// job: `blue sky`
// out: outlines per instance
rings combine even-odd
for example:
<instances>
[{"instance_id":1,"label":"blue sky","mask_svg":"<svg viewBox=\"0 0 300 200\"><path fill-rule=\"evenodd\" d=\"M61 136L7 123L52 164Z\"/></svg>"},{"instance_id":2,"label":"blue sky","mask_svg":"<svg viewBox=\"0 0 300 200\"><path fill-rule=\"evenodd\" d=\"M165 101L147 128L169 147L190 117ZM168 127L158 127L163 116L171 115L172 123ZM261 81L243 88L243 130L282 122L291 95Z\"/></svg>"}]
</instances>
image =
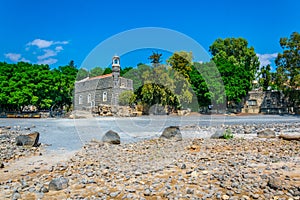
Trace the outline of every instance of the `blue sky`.
<instances>
[{"instance_id":1,"label":"blue sky","mask_svg":"<svg viewBox=\"0 0 300 200\"><path fill-rule=\"evenodd\" d=\"M70 60L74 60L76 65L80 66L88 54L101 42L114 35L127 30L144 27L158 27L170 29L180 32L194 39L208 51L209 47L216 38L237 37L242 37L248 40L250 46L254 47L256 52L260 55L262 63L266 64L276 57L277 53L282 51L279 44L280 37L288 37L294 31L300 32L300 2L295 0L278 1L280 0L266 1L261 0L243 1L231 0L227 1L215 0L160 1L156 0L148 1L136 1L132 0L124 1L79 0L75 1L53 0L0 0L0 21L1 25L0 38L0 61L13 62L22 61L29 61L33 63L48 64L52 67L56 67L60 65L66 65ZM147 62L147 55L140 54L136 56L130 56L121 60L124 66L135 65L139 62Z\"/></svg>"}]
</instances>

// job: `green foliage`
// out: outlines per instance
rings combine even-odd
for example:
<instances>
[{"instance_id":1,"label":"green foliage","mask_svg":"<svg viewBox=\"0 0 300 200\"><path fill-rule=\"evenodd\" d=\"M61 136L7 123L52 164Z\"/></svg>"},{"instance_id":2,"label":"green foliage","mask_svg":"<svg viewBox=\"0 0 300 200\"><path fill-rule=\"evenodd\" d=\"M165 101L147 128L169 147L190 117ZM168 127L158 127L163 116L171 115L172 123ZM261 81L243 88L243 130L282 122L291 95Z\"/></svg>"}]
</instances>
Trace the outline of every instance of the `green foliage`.
<instances>
[{"instance_id":1,"label":"green foliage","mask_svg":"<svg viewBox=\"0 0 300 200\"><path fill-rule=\"evenodd\" d=\"M277 68L275 77L275 81L279 88L282 89L289 100L290 107L297 107L300 103L300 97L299 93L300 83L300 35L297 31L291 34L290 38L285 37L280 39L280 45L283 49L283 53L279 53L275 61Z\"/></svg>"},{"instance_id":2,"label":"green foliage","mask_svg":"<svg viewBox=\"0 0 300 200\"><path fill-rule=\"evenodd\" d=\"M262 67L259 75L262 76L259 79L259 85L262 86L263 90L266 91L269 87L273 85L272 83L272 79L271 66L269 65Z\"/></svg>"},{"instance_id":3,"label":"green foliage","mask_svg":"<svg viewBox=\"0 0 300 200\"><path fill-rule=\"evenodd\" d=\"M131 105L135 102L136 98L136 94L134 94L134 92L129 90L127 91L123 91L119 96L119 104L122 106L127 106Z\"/></svg>"},{"instance_id":4,"label":"green foliage","mask_svg":"<svg viewBox=\"0 0 300 200\"><path fill-rule=\"evenodd\" d=\"M192 89L189 82L178 72L171 67L157 63L160 60L153 61L156 65L152 67L144 64L140 64L135 68L128 70L123 76L133 80L133 86L135 93L137 96L137 101L141 103L144 107L150 107L155 104L166 105L170 106L170 108L177 109L181 107L188 107L188 104L192 102L193 96ZM156 54L151 56L161 57L161 54Z\"/></svg>"},{"instance_id":5,"label":"green foliage","mask_svg":"<svg viewBox=\"0 0 300 200\"><path fill-rule=\"evenodd\" d=\"M141 101L144 105L148 105L149 107L156 104L163 105L163 106L168 105L174 108L178 108L179 106L179 102L177 97L172 93L170 89L165 87L162 85L154 83L147 83L140 87L137 91L137 99Z\"/></svg>"},{"instance_id":6,"label":"green foliage","mask_svg":"<svg viewBox=\"0 0 300 200\"><path fill-rule=\"evenodd\" d=\"M189 74L192 70L192 61L193 55L192 57L192 52L186 52L183 51L179 52L175 52L168 60L168 62L172 68L178 72L185 78L188 80L190 79Z\"/></svg>"},{"instance_id":7,"label":"green foliage","mask_svg":"<svg viewBox=\"0 0 300 200\"><path fill-rule=\"evenodd\" d=\"M226 100L225 92L223 82L219 72L214 62L210 61L212 62L202 63L196 63L192 66L192 70L190 73L190 82L195 93L197 97L198 101L200 107L207 108L208 105L214 105L215 110L223 110L225 105L224 103Z\"/></svg>"},{"instance_id":8,"label":"green foliage","mask_svg":"<svg viewBox=\"0 0 300 200\"><path fill-rule=\"evenodd\" d=\"M213 56L212 60L214 61L220 73L224 83L226 92L227 100L229 101L240 102L242 97L246 95L248 91L252 89L252 82L255 78L255 75L259 67L259 62L253 47L248 47L248 43L245 39L241 38L227 38L225 39L217 39L210 47L210 51Z\"/></svg>"},{"instance_id":9,"label":"green foliage","mask_svg":"<svg viewBox=\"0 0 300 200\"><path fill-rule=\"evenodd\" d=\"M108 67L104 69L103 75L112 73L112 69Z\"/></svg>"},{"instance_id":10,"label":"green foliage","mask_svg":"<svg viewBox=\"0 0 300 200\"><path fill-rule=\"evenodd\" d=\"M0 107L5 110L20 111L26 106L33 105L40 109L49 109L55 103L61 107L66 106L67 108L71 106L74 87L74 83L77 72L78 71L72 62L69 63L73 66L64 66L51 70L48 65L39 65L20 62L16 64L9 64L5 63L0 63Z\"/></svg>"},{"instance_id":11,"label":"green foliage","mask_svg":"<svg viewBox=\"0 0 300 200\"><path fill-rule=\"evenodd\" d=\"M229 140L227 139L231 139L235 137L234 136L231 130L230 129L226 129L223 135L223 138Z\"/></svg>"},{"instance_id":12,"label":"green foliage","mask_svg":"<svg viewBox=\"0 0 300 200\"><path fill-rule=\"evenodd\" d=\"M122 67L120 71L120 76L123 76L128 72L134 68L131 67L126 67L123 69Z\"/></svg>"},{"instance_id":13,"label":"green foliage","mask_svg":"<svg viewBox=\"0 0 300 200\"><path fill-rule=\"evenodd\" d=\"M137 91L143 84L146 77L147 79L147 74L148 74L152 73L149 71L152 70L150 66L143 64L139 64L137 67L130 70L123 74L123 77L133 80L133 87L134 91Z\"/></svg>"},{"instance_id":14,"label":"green foliage","mask_svg":"<svg viewBox=\"0 0 300 200\"><path fill-rule=\"evenodd\" d=\"M104 71L101 67L96 67L92 69L91 69L89 73L89 77L94 77L102 75Z\"/></svg>"},{"instance_id":15,"label":"green foliage","mask_svg":"<svg viewBox=\"0 0 300 200\"><path fill-rule=\"evenodd\" d=\"M151 56L150 55L148 59L150 60L154 67L157 67L162 61L161 60L162 54L157 52L153 52Z\"/></svg>"},{"instance_id":16,"label":"green foliage","mask_svg":"<svg viewBox=\"0 0 300 200\"><path fill-rule=\"evenodd\" d=\"M279 53L275 61L275 62L277 66L282 68L285 73L288 77L290 81L289 82L289 86L295 88L300 86L300 84L297 79L298 74L299 76L300 70L300 34L296 32L295 32L291 34L290 38L286 38L286 37L280 39L280 45L283 49L283 53Z\"/></svg>"},{"instance_id":17,"label":"green foliage","mask_svg":"<svg viewBox=\"0 0 300 200\"><path fill-rule=\"evenodd\" d=\"M76 81L79 81L84 79L88 77L89 77L89 73L88 70L84 69L85 68L80 68L77 73Z\"/></svg>"}]
</instances>

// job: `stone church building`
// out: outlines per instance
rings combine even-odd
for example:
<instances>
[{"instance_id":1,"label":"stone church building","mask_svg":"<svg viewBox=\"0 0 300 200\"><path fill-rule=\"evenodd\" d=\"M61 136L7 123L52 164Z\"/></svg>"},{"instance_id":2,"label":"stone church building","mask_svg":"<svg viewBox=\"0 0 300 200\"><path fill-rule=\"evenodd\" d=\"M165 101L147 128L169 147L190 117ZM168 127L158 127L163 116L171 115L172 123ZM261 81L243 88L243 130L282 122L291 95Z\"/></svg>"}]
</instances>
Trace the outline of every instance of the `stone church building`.
<instances>
[{"instance_id":1,"label":"stone church building","mask_svg":"<svg viewBox=\"0 0 300 200\"><path fill-rule=\"evenodd\" d=\"M127 79L120 76L120 59L118 56L114 56L112 60L112 73L95 77L90 78L88 77L82 80L75 82L74 110L86 110L90 111L96 108L101 105L116 106L118 105L118 99L120 94L124 91L129 90L133 90L133 82L131 79Z\"/></svg>"}]
</instances>

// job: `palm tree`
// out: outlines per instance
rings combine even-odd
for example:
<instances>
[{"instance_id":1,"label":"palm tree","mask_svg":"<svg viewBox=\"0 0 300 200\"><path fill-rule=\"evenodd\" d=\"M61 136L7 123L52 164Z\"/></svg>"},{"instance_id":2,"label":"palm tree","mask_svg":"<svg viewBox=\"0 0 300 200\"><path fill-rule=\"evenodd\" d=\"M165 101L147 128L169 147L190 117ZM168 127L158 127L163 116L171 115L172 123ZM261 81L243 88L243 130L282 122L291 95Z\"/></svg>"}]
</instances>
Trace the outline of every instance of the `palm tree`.
<instances>
[{"instance_id":1,"label":"palm tree","mask_svg":"<svg viewBox=\"0 0 300 200\"><path fill-rule=\"evenodd\" d=\"M157 52L154 52L153 50L153 54L147 59L151 60L151 62L155 68L156 67L162 62L161 60L162 54Z\"/></svg>"}]
</instances>

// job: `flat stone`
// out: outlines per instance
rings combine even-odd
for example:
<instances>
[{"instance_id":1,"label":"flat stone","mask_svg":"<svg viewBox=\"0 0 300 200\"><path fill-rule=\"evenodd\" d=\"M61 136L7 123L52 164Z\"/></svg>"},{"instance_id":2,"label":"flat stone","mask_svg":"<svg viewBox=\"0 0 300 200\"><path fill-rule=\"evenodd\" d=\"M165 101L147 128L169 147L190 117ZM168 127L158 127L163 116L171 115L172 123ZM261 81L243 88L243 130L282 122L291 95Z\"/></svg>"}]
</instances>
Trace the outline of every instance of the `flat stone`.
<instances>
[{"instance_id":1,"label":"flat stone","mask_svg":"<svg viewBox=\"0 0 300 200\"><path fill-rule=\"evenodd\" d=\"M262 138L275 138L276 136L275 131L268 129L264 129L266 130L263 130L257 133L257 137Z\"/></svg>"},{"instance_id":2,"label":"flat stone","mask_svg":"<svg viewBox=\"0 0 300 200\"><path fill-rule=\"evenodd\" d=\"M21 146L27 146L38 147L40 145L39 142L39 136L40 136L39 132L35 132L31 133L27 135L20 135L16 137L16 145Z\"/></svg>"}]
</instances>

